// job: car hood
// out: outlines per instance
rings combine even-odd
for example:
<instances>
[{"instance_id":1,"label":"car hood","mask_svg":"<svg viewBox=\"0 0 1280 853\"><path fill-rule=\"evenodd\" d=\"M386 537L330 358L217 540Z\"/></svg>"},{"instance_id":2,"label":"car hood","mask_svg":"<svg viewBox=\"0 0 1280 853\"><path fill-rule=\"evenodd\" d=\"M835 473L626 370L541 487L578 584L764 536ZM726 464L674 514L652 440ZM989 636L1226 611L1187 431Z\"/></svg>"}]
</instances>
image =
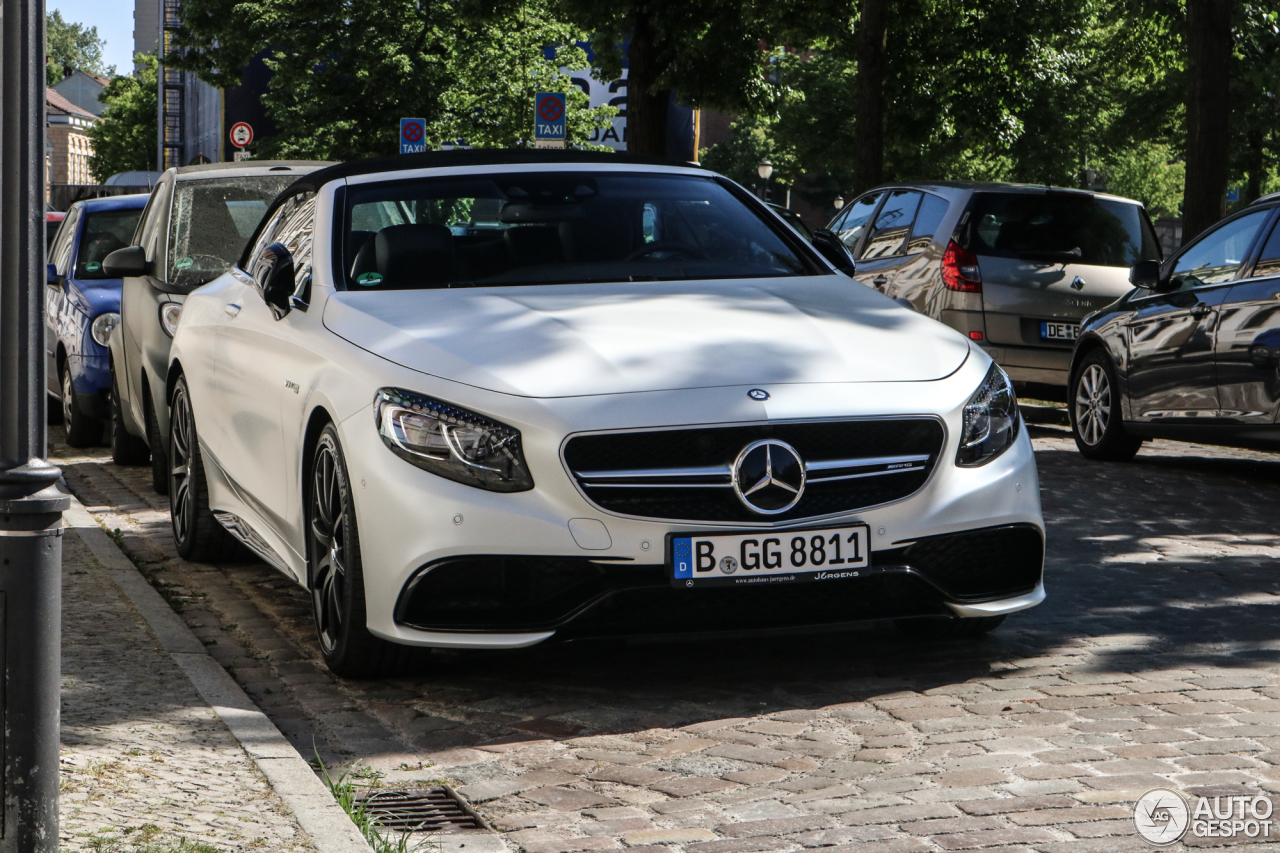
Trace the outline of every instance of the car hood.
<instances>
[{"instance_id":1,"label":"car hood","mask_svg":"<svg viewBox=\"0 0 1280 853\"><path fill-rule=\"evenodd\" d=\"M663 282L334 293L325 304L324 323L331 332L370 352L410 369L493 391L531 397L563 397L737 385L791 383L931 381L956 371L969 354L968 342L957 333L841 275L799 278L685 282Z\"/></svg>"}]
</instances>

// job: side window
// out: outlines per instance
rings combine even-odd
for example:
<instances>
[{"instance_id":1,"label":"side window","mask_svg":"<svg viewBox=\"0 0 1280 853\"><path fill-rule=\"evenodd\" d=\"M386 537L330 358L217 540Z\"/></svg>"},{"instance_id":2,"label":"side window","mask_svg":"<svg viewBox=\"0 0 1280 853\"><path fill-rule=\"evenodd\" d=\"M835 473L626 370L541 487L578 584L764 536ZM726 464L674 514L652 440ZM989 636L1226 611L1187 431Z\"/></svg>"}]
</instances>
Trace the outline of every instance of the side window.
<instances>
[{"instance_id":1,"label":"side window","mask_svg":"<svg viewBox=\"0 0 1280 853\"><path fill-rule=\"evenodd\" d=\"M854 251L857 242L862 235L869 221L884 193L880 192L874 192L860 198L847 208L841 219L832 225L832 229L848 250Z\"/></svg>"},{"instance_id":2,"label":"side window","mask_svg":"<svg viewBox=\"0 0 1280 853\"><path fill-rule=\"evenodd\" d=\"M82 208L77 205L71 208L61 226L55 243L49 253L49 262L54 264L59 275L66 275L69 267L71 249L73 244L72 236L77 228Z\"/></svg>"},{"instance_id":3,"label":"side window","mask_svg":"<svg viewBox=\"0 0 1280 853\"><path fill-rule=\"evenodd\" d=\"M1261 252L1251 275L1255 277L1280 275L1280 221L1274 226Z\"/></svg>"},{"instance_id":4,"label":"side window","mask_svg":"<svg viewBox=\"0 0 1280 853\"><path fill-rule=\"evenodd\" d=\"M304 193L289 199L277 209L259 236L249 257L250 267L266 247L273 243L279 242L287 248L293 260L295 273L295 292L303 288L309 279L311 271L313 234L316 200L314 193Z\"/></svg>"},{"instance_id":5,"label":"side window","mask_svg":"<svg viewBox=\"0 0 1280 853\"><path fill-rule=\"evenodd\" d=\"M1177 259L1171 277L1171 290L1184 290L1206 285L1228 281L1235 277L1258 232L1269 214L1270 210L1259 210L1220 226L1202 237Z\"/></svg>"},{"instance_id":6,"label":"side window","mask_svg":"<svg viewBox=\"0 0 1280 853\"><path fill-rule=\"evenodd\" d=\"M166 182L157 187L147 205L135 242L145 248L147 259L159 261L164 256L166 248L164 244L167 231L167 222L172 191L172 182ZM159 276L164 264L157 262L156 269Z\"/></svg>"},{"instance_id":7,"label":"side window","mask_svg":"<svg viewBox=\"0 0 1280 853\"><path fill-rule=\"evenodd\" d=\"M904 190L892 191L877 216L874 227L861 256L862 259L874 259L902 254L905 250L908 236L922 197L920 192Z\"/></svg>"},{"instance_id":8,"label":"side window","mask_svg":"<svg viewBox=\"0 0 1280 853\"><path fill-rule=\"evenodd\" d=\"M949 208L948 202L939 197L926 193L923 197L912 230L911 237L906 250L908 254L922 251L928 247L933 240L939 227Z\"/></svg>"}]
</instances>

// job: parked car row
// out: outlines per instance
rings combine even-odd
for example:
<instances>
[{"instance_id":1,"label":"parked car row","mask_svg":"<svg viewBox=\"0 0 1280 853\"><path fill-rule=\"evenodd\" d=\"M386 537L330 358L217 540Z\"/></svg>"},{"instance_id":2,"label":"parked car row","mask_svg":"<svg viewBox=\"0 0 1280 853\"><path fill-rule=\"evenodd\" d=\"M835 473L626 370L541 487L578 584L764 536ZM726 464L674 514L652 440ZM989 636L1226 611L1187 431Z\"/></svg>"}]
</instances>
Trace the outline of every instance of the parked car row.
<instances>
[{"instance_id":1,"label":"parked car row","mask_svg":"<svg viewBox=\"0 0 1280 853\"><path fill-rule=\"evenodd\" d=\"M1044 530L1035 464L1014 387L1072 389L1072 423L1085 456L1120 459L1166 427L1236 419L1232 441L1259 441L1275 427L1280 347L1264 281L1280 268L1275 203L1251 207L1165 263L1142 205L1112 196L1016 185L936 183L882 187L860 196L817 232L700 167L585 152L455 151L345 164L299 162L212 165L166 171L151 195L78 203L56 237L50 263L50 393L62 401L71 444L91 444L108 431L116 463L151 464L154 488L169 495L175 544L184 558L218 562L246 548L310 591L321 652L335 673L365 677L389 670L407 647L516 648L554 639L827 628L882 618L939 636L977 635L1043 600Z\"/></svg>"}]
</instances>

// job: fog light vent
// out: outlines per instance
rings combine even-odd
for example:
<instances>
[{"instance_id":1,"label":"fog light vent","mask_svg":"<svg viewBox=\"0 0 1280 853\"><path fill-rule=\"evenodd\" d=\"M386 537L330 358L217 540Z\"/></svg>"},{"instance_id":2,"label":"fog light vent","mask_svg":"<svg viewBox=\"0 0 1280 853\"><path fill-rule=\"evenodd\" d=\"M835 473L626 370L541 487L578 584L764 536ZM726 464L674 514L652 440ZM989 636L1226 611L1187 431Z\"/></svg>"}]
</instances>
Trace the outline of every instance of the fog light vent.
<instances>
[{"instance_id":1,"label":"fog light vent","mask_svg":"<svg viewBox=\"0 0 1280 853\"><path fill-rule=\"evenodd\" d=\"M467 809L444 786L418 789L380 790L357 798L356 805L365 807L366 813L385 829L403 832L431 832L450 833L483 828L475 815Z\"/></svg>"}]
</instances>

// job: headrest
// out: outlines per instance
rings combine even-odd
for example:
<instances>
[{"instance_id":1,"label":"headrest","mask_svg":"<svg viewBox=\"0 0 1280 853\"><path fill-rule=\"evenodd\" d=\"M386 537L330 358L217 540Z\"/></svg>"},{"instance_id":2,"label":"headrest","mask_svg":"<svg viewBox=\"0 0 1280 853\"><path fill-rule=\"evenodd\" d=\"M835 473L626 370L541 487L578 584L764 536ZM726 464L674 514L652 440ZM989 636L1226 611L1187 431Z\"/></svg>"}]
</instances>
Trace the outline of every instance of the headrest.
<instances>
[{"instance_id":1,"label":"headrest","mask_svg":"<svg viewBox=\"0 0 1280 853\"><path fill-rule=\"evenodd\" d=\"M391 287L411 287L415 284L446 280L452 273L454 261L453 237L449 229L441 225L399 225L382 228L375 237L377 269Z\"/></svg>"}]
</instances>

